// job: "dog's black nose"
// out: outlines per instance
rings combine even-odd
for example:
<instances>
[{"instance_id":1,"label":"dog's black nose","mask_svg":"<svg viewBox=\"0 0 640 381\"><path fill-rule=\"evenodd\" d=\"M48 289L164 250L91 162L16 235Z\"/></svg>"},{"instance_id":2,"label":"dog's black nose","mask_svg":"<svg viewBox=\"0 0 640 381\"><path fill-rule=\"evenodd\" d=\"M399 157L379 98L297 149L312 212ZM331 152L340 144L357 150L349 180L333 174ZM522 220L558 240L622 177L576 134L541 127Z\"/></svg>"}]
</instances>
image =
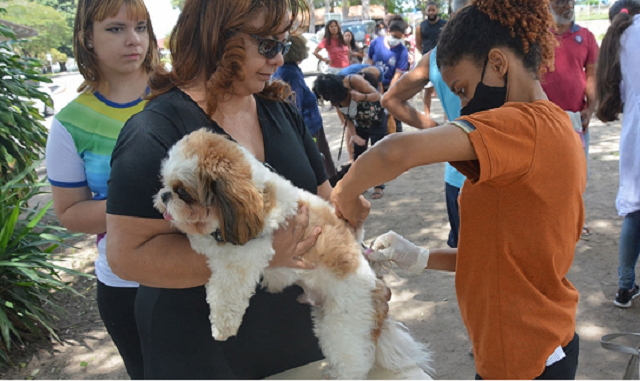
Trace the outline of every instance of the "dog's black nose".
<instances>
[{"instance_id":1,"label":"dog's black nose","mask_svg":"<svg viewBox=\"0 0 640 381\"><path fill-rule=\"evenodd\" d=\"M169 192L164 192L161 196L161 198L164 204L167 204L172 198L172 193L168 191Z\"/></svg>"}]
</instances>

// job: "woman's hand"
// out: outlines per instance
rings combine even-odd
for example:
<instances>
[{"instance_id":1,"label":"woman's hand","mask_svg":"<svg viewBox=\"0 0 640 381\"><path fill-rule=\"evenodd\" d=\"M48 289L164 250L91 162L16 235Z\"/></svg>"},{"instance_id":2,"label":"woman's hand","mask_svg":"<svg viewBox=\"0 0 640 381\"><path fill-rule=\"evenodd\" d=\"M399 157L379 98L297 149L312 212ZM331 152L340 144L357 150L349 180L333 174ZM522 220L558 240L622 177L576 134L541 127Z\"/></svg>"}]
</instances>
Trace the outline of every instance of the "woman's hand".
<instances>
[{"instance_id":1,"label":"woman's hand","mask_svg":"<svg viewBox=\"0 0 640 381\"><path fill-rule=\"evenodd\" d=\"M374 251L366 256L368 260L374 262L381 262L388 261L396 263L400 267L404 268L417 275L421 274L427 265L429 258L429 250L421 248L417 246L394 231L389 231L375 239L371 249Z\"/></svg>"},{"instance_id":2,"label":"woman's hand","mask_svg":"<svg viewBox=\"0 0 640 381\"><path fill-rule=\"evenodd\" d=\"M357 228L361 227L369 214L371 206L370 202L368 201L361 195L354 199L347 199L342 192L342 181L340 181L334 189L331 196L331 200L335 207L336 213L337 216L348 221L352 227Z\"/></svg>"},{"instance_id":3,"label":"woman's hand","mask_svg":"<svg viewBox=\"0 0 640 381\"><path fill-rule=\"evenodd\" d=\"M368 98L367 97L366 95L355 90L351 90L350 92L351 96L351 99L357 102L364 101Z\"/></svg>"},{"instance_id":4,"label":"woman's hand","mask_svg":"<svg viewBox=\"0 0 640 381\"><path fill-rule=\"evenodd\" d=\"M298 209L298 213L288 219L286 226L280 228L274 233L273 242L273 246L275 254L268 267L284 267L304 269L313 269L315 265L306 262L300 257L313 247L322 231L320 227L316 227L305 240L303 236L309 225L309 210L307 206L303 205Z\"/></svg>"},{"instance_id":5,"label":"woman's hand","mask_svg":"<svg viewBox=\"0 0 640 381\"><path fill-rule=\"evenodd\" d=\"M353 135L352 137L351 135L351 139L350 143L354 143L359 146L365 146L367 142L366 140L357 135Z\"/></svg>"},{"instance_id":6,"label":"woman's hand","mask_svg":"<svg viewBox=\"0 0 640 381\"><path fill-rule=\"evenodd\" d=\"M326 59L325 57L324 62L327 63L329 65L333 64L331 63L333 62L329 59Z\"/></svg>"}]
</instances>

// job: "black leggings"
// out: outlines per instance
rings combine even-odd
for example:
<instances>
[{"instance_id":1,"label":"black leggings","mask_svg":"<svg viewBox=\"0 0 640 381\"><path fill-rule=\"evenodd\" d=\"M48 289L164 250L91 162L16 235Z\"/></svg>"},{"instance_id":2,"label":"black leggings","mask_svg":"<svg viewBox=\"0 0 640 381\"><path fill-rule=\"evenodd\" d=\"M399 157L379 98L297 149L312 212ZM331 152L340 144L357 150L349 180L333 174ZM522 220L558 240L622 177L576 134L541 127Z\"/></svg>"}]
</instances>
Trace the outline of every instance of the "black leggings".
<instances>
[{"instance_id":1,"label":"black leggings","mask_svg":"<svg viewBox=\"0 0 640 381\"><path fill-rule=\"evenodd\" d=\"M575 333L573 338L563 349L566 357L559 361L549 366L547 366L541 375L535 378L537 380L574 380L577 371L579 352L579 337L577 333ZM475 380L482 380L483 378L476 374Z\"/></svg>"},{"instance_id":2,"label":"black leggings","mask_svg":"<svg viewBox=\"0 0 640 381\"><path fill-rule=\"evenodd\" d=\"M107 330L118 350L124 362L127 372L132 380L139 379L144 379L144 371L142 353L134 312L134 306L138 289L137 287L132 288L126 287L114 287L108 286L97 280L97 302L100 315Z\"/></svg>"}]
</instances>

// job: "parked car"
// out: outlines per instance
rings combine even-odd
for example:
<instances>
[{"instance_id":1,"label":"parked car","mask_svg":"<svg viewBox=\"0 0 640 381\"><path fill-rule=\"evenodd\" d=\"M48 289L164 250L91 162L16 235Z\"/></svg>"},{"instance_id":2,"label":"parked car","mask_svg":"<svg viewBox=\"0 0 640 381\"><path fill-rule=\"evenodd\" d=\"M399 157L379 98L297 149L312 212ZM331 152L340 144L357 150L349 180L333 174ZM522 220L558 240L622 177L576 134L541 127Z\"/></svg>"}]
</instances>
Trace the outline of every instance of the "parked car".
<instances>
[{"instance_id":1,"label":"parked car","mask_svg":"<svg viewBox=\"0 0 640 381\"><path fill-rule=\"evenodd\" d=\"M343 33L349 29L353 34L356 42L359 48L363 49L369 46L370 42L375 38L375 20L348 20L341 23ZM316 33L316 36L319 42L324 36L324 28Z\"/></svg>"}]
</instances>

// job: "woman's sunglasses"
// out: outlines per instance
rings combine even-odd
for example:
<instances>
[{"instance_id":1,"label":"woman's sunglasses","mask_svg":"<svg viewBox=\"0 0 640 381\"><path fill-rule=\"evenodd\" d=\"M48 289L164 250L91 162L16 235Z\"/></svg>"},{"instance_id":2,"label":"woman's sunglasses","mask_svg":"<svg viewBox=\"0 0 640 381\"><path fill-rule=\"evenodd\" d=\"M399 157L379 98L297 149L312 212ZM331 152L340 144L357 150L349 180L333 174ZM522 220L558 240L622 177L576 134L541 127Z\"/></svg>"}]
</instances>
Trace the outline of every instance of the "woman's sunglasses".
<instances>
[{"instance_id":1,"label":"woman's sunglasses","mask_svg":"<svg viewBox=\"0 0 640 381\"><path fill-rule=\"evenodd\" d=\"M282 42L277 40L271 39L265 39L253 34L248 35L257 40L259 44L258 52L262 55L268 59L274 58L277 54L282 53L284 56L288 52L291 46L291 42Z\"/></svg>"}]
</instances>

